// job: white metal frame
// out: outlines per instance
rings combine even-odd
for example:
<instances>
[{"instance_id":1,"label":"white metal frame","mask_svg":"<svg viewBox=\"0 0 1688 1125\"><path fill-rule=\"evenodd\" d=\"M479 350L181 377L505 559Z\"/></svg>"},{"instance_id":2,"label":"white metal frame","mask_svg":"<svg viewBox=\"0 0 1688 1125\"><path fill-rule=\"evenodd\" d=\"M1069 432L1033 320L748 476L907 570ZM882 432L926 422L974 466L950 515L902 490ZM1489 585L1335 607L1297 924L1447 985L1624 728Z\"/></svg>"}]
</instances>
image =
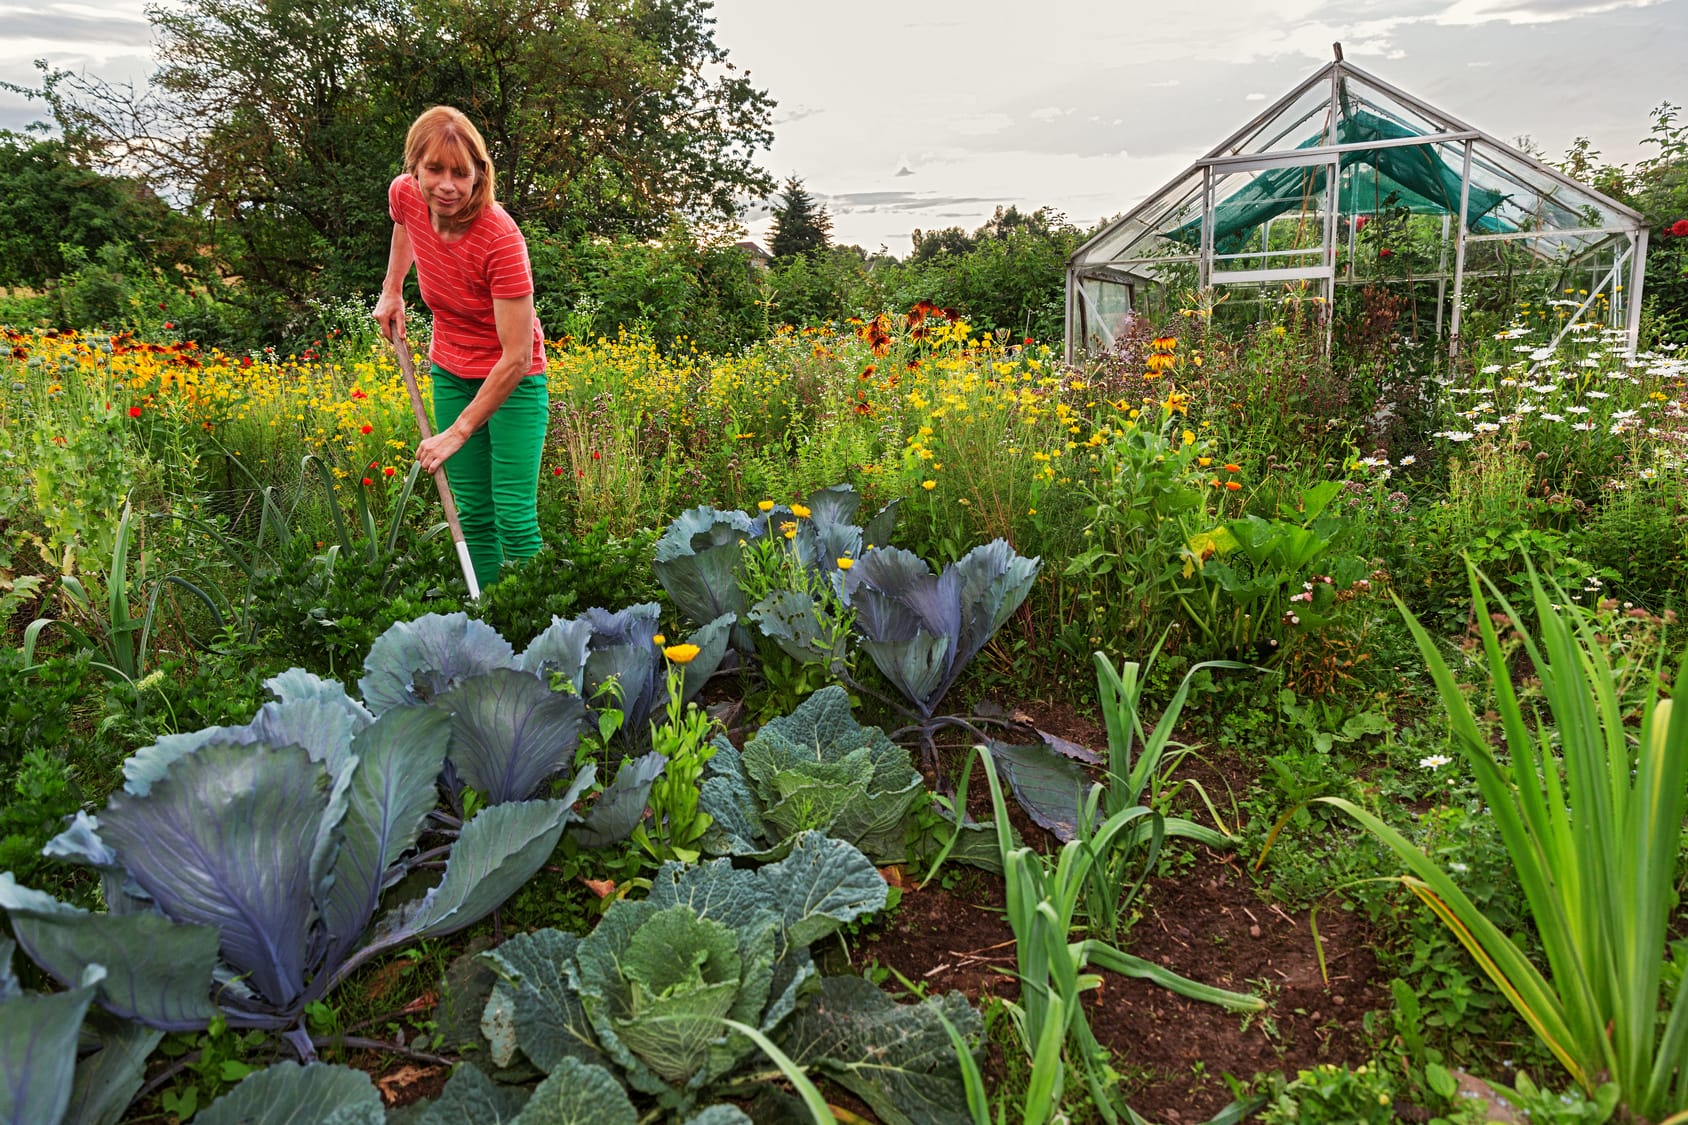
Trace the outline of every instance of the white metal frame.
<instances>
[{"instance_id":1,"label":"white metal frame","mask_svg":"<svg viewBox=\"0 0 1688 1125\"><path fill-rule=\"evenodd\" d=\"M1140 204L1090 237L1069 256L1066 274L1066 359L1073 363L1081 346L1077 330L1084 278L1103 278L1102 269L1120 270L1151 281L1154 262L1197 262L1199 284L1204 291L1216 284L1239 284L1294 280L1322 281L1328 347L1335 290L1341 154L1353 151L1457 144L1461 146L1461 191L1457 216L1450 219L1454 235L1449 347L1451 356L1459 349L1465 277L1467 243L1603 235L1609 236L1583 253L1598 251L1610 238L1624 237L1630 244L1614 265L1612 283L1625 256L1630 260L1625 309L1628 347L1633 351L1638 339L1648 231L1641 214L1504 142L1344 61L1338 46L1336 59L1297 85ZM1319 265L1215 272L1214 234L1217 178L1239 172L1322 165L1326 168L1323 251ZM1473 162L1490 165L1477 146L1492 149L1554 183L1569 187L1612 213L1616 225L1609 227L1471 234L1469 227ZM1202 176L1200 239L1196 253L1156 259L1117 257L1107 262L1086 262L1087 253L1156 206L1163 196L1198 173ZM1334 143L1344 81L1352 78L1440 127L1436 133L1370 142ZM1298 149L1273 150L1291 131L1320 112L1315 108L1267 143L1267 152L1242 152L1237 150L1323 81L1330 84L1329 108L1320 144ZM1445 249L1438 270L1437 332L1442 328L1442 298L1446 295L1447 265Z\"/></svg>"}]
</instances>

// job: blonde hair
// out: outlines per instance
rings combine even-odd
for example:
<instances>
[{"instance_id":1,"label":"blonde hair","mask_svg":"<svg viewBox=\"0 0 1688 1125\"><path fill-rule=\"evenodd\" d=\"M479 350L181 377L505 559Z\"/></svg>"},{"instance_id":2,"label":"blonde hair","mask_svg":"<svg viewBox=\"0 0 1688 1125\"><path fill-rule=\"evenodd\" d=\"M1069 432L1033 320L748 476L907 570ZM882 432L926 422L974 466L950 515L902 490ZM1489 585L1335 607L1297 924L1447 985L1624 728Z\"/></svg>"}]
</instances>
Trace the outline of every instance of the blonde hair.
<instances>
[{"instance_id":1,"label":"blonde hair","mask_svg":"<svg viewBox=\"0 0 1688 1125\"><path fill-rule=\"evenodd\" d=\"M414 177L427 157L442 150L461 161L461 166L476 171L476 180L465 205L454 219L453 226L465 227L474 221L483 209L495 201L495 171L485 142L478 130L462 112L450 106L435 106L424 111L413 123L407 133L404 149L404 170Z\"/></svg>"}]
</instances>

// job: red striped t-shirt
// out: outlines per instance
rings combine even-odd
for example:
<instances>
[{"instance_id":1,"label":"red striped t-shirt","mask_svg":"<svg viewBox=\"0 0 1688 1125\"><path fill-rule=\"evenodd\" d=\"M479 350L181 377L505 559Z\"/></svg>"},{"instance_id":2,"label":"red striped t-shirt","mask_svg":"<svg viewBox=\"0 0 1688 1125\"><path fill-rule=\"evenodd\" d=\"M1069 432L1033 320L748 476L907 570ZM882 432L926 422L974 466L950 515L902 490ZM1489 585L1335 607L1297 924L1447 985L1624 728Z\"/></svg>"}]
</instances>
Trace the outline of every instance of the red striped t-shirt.
<instances>
[{"instance_id":1,"label":"red striped t-shirt","mask_svg":"<svg viewBox=\"0 0 1688 1125\"><path fill-rule=\"evenodd\" d=\"M444 242L434 230L426 203L412 175L400 174L389 187L389 213L394 222L404 227L415 253L420 294L435 318L429 357L433 363L462 378L484 379L504 353L496 329L493 301L526 297L535 291L526 243L517 225L496 202L485 208L458 241ZM532 360L527 375L542 373L545 364L542 329L536 315L532 330Z\"/></svg>"}]
</instances>

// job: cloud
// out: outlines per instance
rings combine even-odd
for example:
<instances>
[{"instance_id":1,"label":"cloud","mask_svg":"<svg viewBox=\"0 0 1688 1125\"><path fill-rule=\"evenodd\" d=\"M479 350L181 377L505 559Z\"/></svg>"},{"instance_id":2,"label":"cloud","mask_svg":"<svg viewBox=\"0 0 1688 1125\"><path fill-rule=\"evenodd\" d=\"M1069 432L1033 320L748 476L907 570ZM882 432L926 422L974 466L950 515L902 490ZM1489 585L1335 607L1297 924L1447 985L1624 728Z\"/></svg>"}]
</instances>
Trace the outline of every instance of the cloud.
<instances>
[{"instance_id":1,"label":"cloud","mask_svg":"<svg viewBox=\"0 0 1688 1125\"><path fill-rule=\"evenodd\" d=\"M1044 106L1032 111L1028 115L1032 120L1041 121L1052 121L1071 114L1074 112L1072 107L1063 108L1054 106Z\"/></svg>"},{"instance_id":2,"label":"cloud","mask_svg":"<svg viewBox=\"0 0 1688 1125\"><path fill-rule=\"evenodd\" d=\"M18 5L0 4L0 22L6 27L6 38L14 44L21 40L37 40L45 44L67 45L71 43L122 45L130 49L138 42L150 38L150 24L146 19L122 14L89 14L60 5L23 7Z\"/></svg>"},{"instance_id":3,"label":"cloud","mask_svg":"<svg viewBox=\"0 0 1688 1125\"><path fill-rule=\"evenodd\" d=\"M1457 0L1436 17L1439 24L1466 25L1498 21L1510 24L1530 24L1549 23L1634 9L1653 7L1666 0Z\"/></svg>"},{"instance_id":4,"label":"cloud","mask_svg":"<svg viewBox=\"0 0 1688 1125\"><path fill-rule=\"evenodd\" d=\"M938 217L953 217L970 216L977 213L977 205L998 203L998 199L982 196L940 195L907 191L861 191L817 196L833 214L880 213L934 213ZM965 211L947 210L958 207L966 207Z\"/></svg>"},{"instance_id":5,"label":"cloud","mask_svg":"<svg viewBox=\"0 0 1688 1125\"><path fill-rule=\"evenodd\" d=\"M818 107L804 106L799 105L777 110L772 117L772 123L776 126L791 124L827 112L823 109Z\"/></svg>"}]
</instances>

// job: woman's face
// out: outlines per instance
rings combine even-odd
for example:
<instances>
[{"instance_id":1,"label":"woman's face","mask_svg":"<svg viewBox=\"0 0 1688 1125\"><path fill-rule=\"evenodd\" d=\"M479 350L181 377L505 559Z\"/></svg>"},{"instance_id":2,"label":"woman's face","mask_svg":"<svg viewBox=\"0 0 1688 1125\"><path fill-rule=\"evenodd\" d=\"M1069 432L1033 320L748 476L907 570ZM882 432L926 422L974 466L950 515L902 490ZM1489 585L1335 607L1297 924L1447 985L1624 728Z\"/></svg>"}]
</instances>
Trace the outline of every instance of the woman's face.
<instances>
[{"instance_id":1,"label":"woman's face","mask_svg":"<svg viewBox=\"0 0 1688 1125\"><path fill-rule=\"evenodd\" d=\"M427 152L417 166L415 176L425 201L435 217L448 223L455 220L467 203L479 176L466 150L460 145L442 143Z\"/></svg>"}]
</instances>

